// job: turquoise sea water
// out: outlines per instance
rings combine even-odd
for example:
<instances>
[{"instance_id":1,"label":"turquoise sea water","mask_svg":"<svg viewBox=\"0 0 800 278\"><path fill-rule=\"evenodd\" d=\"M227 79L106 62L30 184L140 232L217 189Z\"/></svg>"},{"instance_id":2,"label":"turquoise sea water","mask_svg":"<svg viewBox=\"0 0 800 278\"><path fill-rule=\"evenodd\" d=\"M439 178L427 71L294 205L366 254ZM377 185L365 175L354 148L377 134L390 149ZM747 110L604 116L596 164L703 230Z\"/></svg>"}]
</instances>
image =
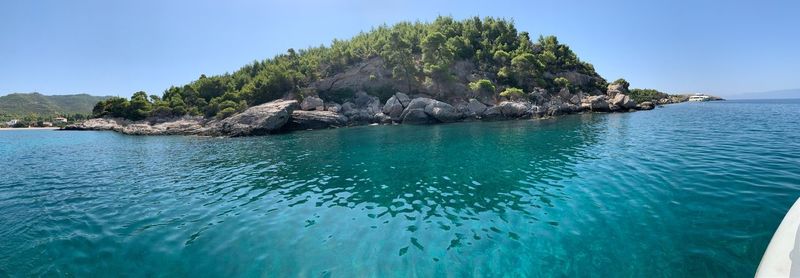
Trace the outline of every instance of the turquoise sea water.
<instances>
[{"instance_id":1,"label":"turquoise sea water","mask_svg":"<svg viewBox=\"0 0 800 278\"><path fill-rule=\"evenodd\" d=\"M787 209L800 195L800 101L728 101L678 104L637 113L576 115L550 120L462 123L431 126L371 126L295 133L253 138L135 137L108 132L0 131L0 276L159 276L168 277L293 276L330 277L377 276L540 276L655 277L752 276L769 241Z\"/></svg>"}]
</instances>

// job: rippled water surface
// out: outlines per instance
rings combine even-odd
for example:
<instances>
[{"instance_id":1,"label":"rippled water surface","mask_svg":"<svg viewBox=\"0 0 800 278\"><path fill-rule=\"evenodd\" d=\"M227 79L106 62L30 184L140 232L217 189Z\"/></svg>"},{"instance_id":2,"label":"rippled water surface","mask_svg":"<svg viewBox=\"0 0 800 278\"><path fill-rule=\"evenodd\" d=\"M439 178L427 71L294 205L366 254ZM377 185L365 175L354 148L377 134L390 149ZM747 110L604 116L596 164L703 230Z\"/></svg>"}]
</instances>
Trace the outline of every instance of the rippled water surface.
<instances>
[{"instance_id":1,"label":"rippled water surface","mask_svg":"<svg viewBox=\"0 0 800 278\"><path fill-rule=\"evenodd\" d=\"M375 126L305 132L253 138L137 137L105 132L0 131L0 276L176 276L180 277L233 276L501 276L752 276L771 236L788 208L800 194L800 101L729 101L679 104L651 111L621 114L585 114L545 120L453 124L430 126Z\"/></svg>"}]
</instances>

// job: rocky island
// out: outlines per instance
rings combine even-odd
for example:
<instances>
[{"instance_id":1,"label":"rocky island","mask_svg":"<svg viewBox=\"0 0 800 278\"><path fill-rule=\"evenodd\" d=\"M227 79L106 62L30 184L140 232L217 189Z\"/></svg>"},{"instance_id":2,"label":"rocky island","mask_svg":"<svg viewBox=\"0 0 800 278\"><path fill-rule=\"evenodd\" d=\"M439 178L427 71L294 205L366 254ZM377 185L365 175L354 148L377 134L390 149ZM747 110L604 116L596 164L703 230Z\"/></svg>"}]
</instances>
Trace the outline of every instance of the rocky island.
<instances>
[{"instance_id":1,"label":"rocky island","mask_svg":"<svg viewBox=\"0 0 800 278\"><path fill-rule=\"evenodd\" d=\"M182 87L171 87L160 96L138 92L130 99L112 98L99 102L93 109L93 119L63 128L67 130L109 130L135 135L251 136L298 130L331 128L371 124L430 124L474 120L530 119L586 112L625 112L654 109L655 105L685 101L685 97L668 95L651 89L630 89L624 78L609 83L596 72L591 64L580 61L572 51L553 36L542 36L534 43L527 32L518 32L511 21L491 18L456 21L449 17L439 17L432 23L406 22L376 28L345 41L335 39L331 45L296 51L292 49L271 59L254 62L233 73L208 77L203 75L197 80Z\"/></svg>"}]
</instances>

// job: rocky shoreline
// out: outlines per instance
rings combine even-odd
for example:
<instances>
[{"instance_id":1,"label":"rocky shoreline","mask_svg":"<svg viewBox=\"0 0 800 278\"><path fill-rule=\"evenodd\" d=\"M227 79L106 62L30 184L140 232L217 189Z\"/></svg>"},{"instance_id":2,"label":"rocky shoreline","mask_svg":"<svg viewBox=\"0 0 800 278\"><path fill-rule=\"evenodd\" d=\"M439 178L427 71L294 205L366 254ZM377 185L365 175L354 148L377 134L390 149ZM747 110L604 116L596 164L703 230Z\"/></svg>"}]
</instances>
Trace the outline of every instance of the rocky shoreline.
<instances>
[{"instance_id":1,"label":"rocky shoreline","mask_svg":"<svg viewBox=\"0 0 800 278\"><path fill-rule=\"evenodd\" d=\"M625 94L626 88L610 84L606 93L597 95L572 94L566 89L535 102L525 100L503 99L496 103L486 103L474 98L451 100L447 102L423 96L412 98L403 93L395 93L382 106L379 98L363 92L357 92L352 100L342 104L325 102L317 96L306 96L302 102L295 100L277 100L248 108L242 112L220 120L189 116L171 119L151 119L135 122L117 118L99 118L91 119L79 124L66 126L63 130L109 130L131 135L187 135L235 137L244 136L254 136L300 130L323 129L372 124L432 124L476 120L503 120L541 118L588 112L631 112L639 110L651 110L657 105L686 101L678 98L668 98L637 103Z\"/></svg>"}]
</instances>

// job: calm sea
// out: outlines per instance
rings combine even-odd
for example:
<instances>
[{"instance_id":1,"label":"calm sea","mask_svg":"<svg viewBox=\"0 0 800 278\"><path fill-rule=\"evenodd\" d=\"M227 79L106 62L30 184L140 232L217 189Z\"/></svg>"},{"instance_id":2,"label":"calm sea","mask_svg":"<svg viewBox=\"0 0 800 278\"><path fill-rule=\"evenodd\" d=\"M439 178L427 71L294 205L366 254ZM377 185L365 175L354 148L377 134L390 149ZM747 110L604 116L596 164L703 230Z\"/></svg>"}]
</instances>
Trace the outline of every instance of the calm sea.
<instances>
[{"instance_id":1,"label":"calm sea","mask_svg":"<svg viewBox=\"0 0 800 278\"><path fill-rule=\"evenodd\" d=\"M377 276L544 276L653 277L752 276L770 239L787 209L800 195L800 101L734 101L678 104L636 113L573 115L550 120L463 123L428 126L373 126L305 132L251 138L137 137L108 132L0 131L0 276L68 276L259 277L293 276L330 277Z\"/></svg>"}]
</instances>

